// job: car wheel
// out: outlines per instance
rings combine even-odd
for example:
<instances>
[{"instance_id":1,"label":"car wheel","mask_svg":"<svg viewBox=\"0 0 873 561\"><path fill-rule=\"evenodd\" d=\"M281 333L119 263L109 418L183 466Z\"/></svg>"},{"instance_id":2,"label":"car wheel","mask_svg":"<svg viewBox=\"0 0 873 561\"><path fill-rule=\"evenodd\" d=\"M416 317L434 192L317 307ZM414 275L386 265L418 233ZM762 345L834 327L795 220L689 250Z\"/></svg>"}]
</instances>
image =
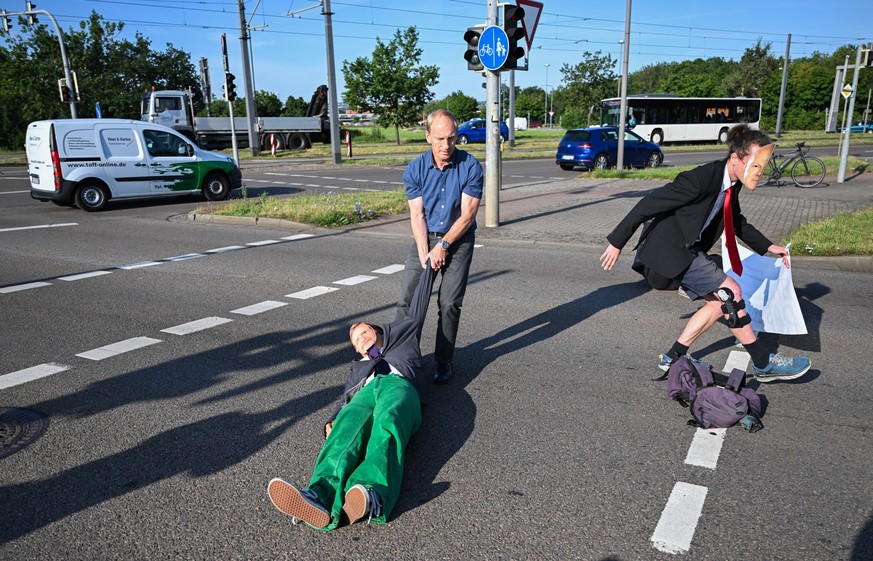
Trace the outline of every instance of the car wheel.
<instances>
[{"instance_id":1,"label":"car wheel","mask_svg":"<svg viewBox=\"0 0 873 561\"><path fill-rule=\"evenodd\" d=\"M575 168L575 164L569 163L560 163L559 165L562 170L569 171L573 170Z\"/></svg>"},{"instance_id":2,"label":"car wheel","mask_svg":"<svg viewBox=\"0 0 873 561\"><path fill-rule=\"evenodd\" d=\"M608 157L604 154L600 154L594 159L593 166L596 169L605 169L609 166L609 162Z\"/></svg>"},{"instance_id":3,"label":"car wheel","mask_svg":"<svg viewBox=\"0 0 873 561\"><path fill-rule=\"evenodd\" d=\"M93 212L102 210L106 206L108 199L106 188L100 184L96 183L85 183L77 191L75 196L76 204L79 208L88 212Z\"/></svg>"},{"instance_id":4,"label":"car wheel","mask_svg":"<svg viewBox=\"0 0 873 561\"><path fill-rule=\"evenodd\" d=\"M501 144L505 142L505 138L503 134L501 133L499 136L499 141Z\"/></svg>"},{"instance_id":5,"label":"car wheel","mask_svg":"<svg viewBox=\"0 0 873 561\"><path fill-rule=\"evenodd\" d=\"M211 173L204 180L202 189L205 196L208 200L213 201L223 200L228 198L230 191L229 181L223 174L215 173Z\"/></svg>"},{"instance_id":6,"label":"car wheel","mask_svg":"<svg viewBox=\"0 0 873 561\"><path fill-rule=\"evenodd\" d=\"M468 144L468 139L466 135L459 135L457 139L456 143L460 145L464 145Z\"/></svg>"},{"instance_id":7,"label":"car wheel","mask_svg":"<svg viewBox=\"0 0 873 561\"><path fill-rule=\"evenodd\" d=\"M658 168L662 161L662 158L659 152L653 151L649 156L647 161L646 166L652 168Z\"/></svg>"},{"instance_id":8,"label":"car wheel","mask_svg":"<svg viewBox=\"0 0 873 561\"><path fill-rule=\"evenodd\" d=\"M654 143L660 145L662 144L664 136L663 135L663 130L657 129L652 132L650 141Z\"/></svg>"}]
</instances>

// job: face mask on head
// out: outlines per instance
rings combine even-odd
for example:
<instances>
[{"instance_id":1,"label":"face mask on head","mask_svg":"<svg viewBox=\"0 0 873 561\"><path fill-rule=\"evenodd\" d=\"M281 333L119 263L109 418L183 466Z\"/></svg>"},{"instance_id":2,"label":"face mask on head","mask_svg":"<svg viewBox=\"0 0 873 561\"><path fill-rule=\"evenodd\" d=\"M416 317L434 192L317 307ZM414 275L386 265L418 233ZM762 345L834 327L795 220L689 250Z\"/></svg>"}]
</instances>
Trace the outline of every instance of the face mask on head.
<instances>
[{"instance_id":1,"label":"face mask on head","mask_svg":"<svg viewBox=\"0 0 873 561\"><path fill-rule=\"evenodd\" d=\"M761 147L751 160L745 165L745 173L742 182L749 190L755 190L761 175L771 156L775 147L774 143L768 145Z\"/></svg>"}]
</instances>

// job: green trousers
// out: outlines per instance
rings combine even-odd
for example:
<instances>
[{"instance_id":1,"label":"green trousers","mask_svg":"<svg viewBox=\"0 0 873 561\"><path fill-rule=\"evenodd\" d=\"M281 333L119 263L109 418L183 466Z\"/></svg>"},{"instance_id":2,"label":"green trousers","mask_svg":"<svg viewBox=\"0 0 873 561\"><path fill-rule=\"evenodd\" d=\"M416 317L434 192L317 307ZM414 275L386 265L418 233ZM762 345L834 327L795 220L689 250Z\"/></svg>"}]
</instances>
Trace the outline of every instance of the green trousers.
<instances>
[{"instance_id":1,"label":"green trousers","mask_svg":"<svg viewBox=\"0 0 873 561\"><path fill-rule=\"evenodd\" d=\"M409 440L421 424L421 408L419 396L411 382L396 374L378 376L359 391L347 405L342 408L336 418L331 431L317 459L312 477L308 487L317 494L319 501L329 510L331 519L325 531L335 529L340 521L345 493L354 485L361 484L375 491L382 501L381 515L371 520L384 524L398 499L403 472L405 448Z\"/></svg>"}]
</instances>

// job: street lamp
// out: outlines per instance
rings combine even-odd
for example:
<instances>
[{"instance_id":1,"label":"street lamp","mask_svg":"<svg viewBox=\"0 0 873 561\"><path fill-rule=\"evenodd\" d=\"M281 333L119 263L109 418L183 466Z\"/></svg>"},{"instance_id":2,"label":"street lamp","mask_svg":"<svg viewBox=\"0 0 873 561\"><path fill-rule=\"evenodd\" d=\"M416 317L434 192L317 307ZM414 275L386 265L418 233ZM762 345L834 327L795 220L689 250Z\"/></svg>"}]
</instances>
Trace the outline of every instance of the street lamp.
<instances>
[{"instance_id":1,"label":"street lamp","mask_svg":"<svg viewBox=\"0 0 873 561\"><path fill-rule=\"evenodd\" d=\"M548 83L548 73L550 65L549 63L545 63L546 73L545 97L544 102L544 123L549 124L548 103L549 94L548 89L549 88Z\"/></svg>"}]
</instances>

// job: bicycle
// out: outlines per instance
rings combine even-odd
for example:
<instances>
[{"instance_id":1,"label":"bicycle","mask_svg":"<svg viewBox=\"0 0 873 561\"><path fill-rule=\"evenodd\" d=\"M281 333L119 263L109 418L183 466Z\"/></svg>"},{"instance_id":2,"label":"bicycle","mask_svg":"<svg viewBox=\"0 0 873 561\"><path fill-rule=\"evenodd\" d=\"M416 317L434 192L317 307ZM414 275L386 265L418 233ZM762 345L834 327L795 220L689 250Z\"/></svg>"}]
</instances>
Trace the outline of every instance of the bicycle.
<instances>
[{"instance_id":1,"label":"bicycle","mask_svg":"<svg viewBox=\"0 0 873 561\"><path fill-rule=\"evenodd\" d=\"M806 188L815 187L822 182L826 173L825 164L818 158L806 155L810 148L805 146L805 142L799 142L796 149L787 159L785 154L778 154L774 153L762 173L760 184L767 184L775 181L777 188L783 184L779 181L788 167L793 164L790 171L791 179L797 187ZM776 164L775 159L785 159L780 165Z\"/></svg>"}]
</instances>

